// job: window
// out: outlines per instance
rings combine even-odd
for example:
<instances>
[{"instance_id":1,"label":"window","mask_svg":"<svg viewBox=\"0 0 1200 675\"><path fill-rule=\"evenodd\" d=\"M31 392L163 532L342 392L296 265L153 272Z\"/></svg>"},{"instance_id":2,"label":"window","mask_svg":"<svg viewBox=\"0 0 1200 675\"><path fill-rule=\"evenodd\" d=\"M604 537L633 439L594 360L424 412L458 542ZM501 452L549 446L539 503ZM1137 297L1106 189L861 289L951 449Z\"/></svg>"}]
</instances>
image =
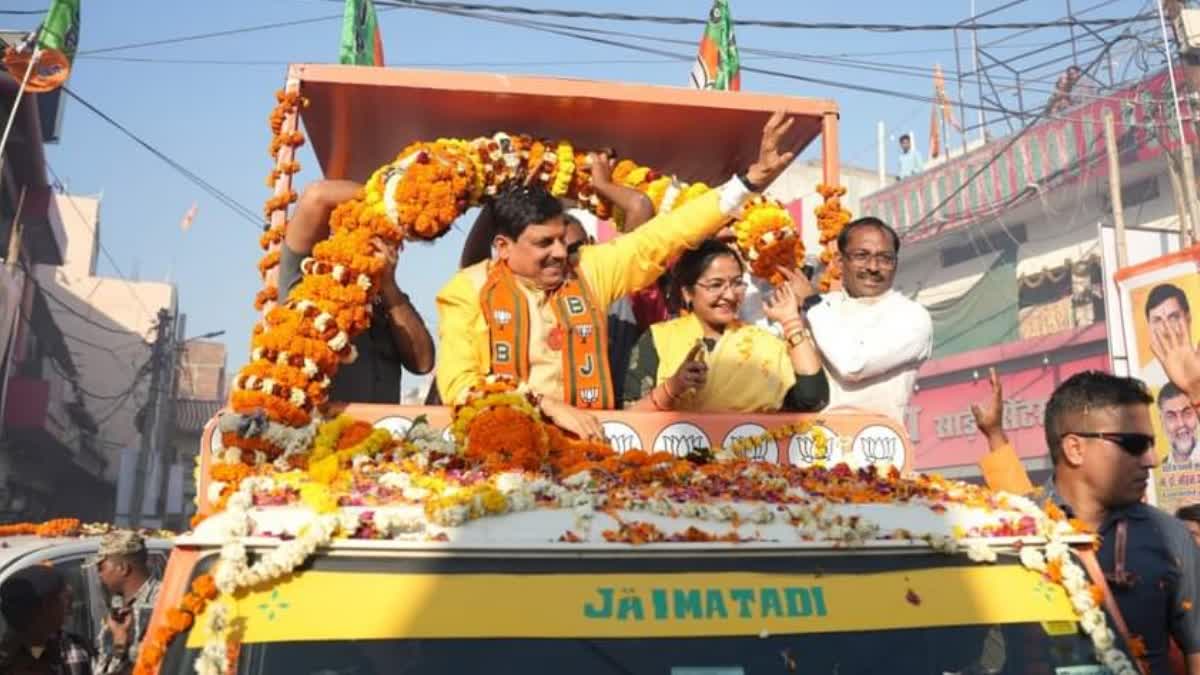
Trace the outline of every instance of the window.
<instances>
[{"instance_id":1,"label":"window","mask_svg":"<svg viewBox=\"0 0 1200 675\"><path fill-rule=\"evenodd\" d=\"M82 566L84 558L75 557L66 559L57 559L53 561L55 568L63 574L72 590L72 602L67 619L66 630L90 640L98 628L98 624L92 622L90 607L89 588L87 582L86 571Z\"/></svg>"},{"instance_id":2,"label":"window","mask_svg":"<svg viewBox=\"0 0 1200 675\"><path fill-rule=\"evenodd\" d=\"M1128 208L1148 202L1158 198L1160 194L1157 177L1153 176L1145 179L1122 185L1121 191L1122 207ZM1103 211L1111 211L1112 207L1111 199L1108 192L1104 192L1103 198Z\"/></svg>"},{"instance_id":3,"label":"window","mask_svg":"<svg viewBox=\"0 0 1200 675\"><path fill-rule=\"evenodd\" d=\"M618 673L901 673L976 672L999 673L1061 672L1073 666L1084 672L1098 672L1093 649L1081 633L1050 637L1040 624L1009 624L815 634L724 637L625 639L450 639L267 643L244 648L238 662L238 674L287 673L298 675L381 675L388 673L434 674L471 673L569 673L583 675L609 675Z\"/></svg>"},{"instance_id":4,"label":"window","mask_svg":"<svg viewBox=\"0 0 1200 675\"><path fill-rule=\"evenodd\" d=\"M984 237L977 236L969 232L965 234L965 241L960 239L961 243L957 243L948 245L940 250L942 267L950 267L985 255L1002 251L1010 251L1027 241L1027 229L1025 223L1005 227Z\"/></svg>"}]
</instances>

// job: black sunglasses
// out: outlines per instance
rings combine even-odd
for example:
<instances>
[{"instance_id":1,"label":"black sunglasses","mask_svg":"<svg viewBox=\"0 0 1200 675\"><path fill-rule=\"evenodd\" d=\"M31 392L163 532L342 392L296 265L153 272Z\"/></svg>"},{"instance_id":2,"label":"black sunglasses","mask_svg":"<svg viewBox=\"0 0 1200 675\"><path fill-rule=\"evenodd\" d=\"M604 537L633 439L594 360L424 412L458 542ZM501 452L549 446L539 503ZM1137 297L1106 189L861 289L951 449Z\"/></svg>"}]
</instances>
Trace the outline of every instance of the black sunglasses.
<instances>
[{"instance_id":1,"label":"black sunglasses","mask_svg":"<svg viewBox=\"0 0 1200 675\"><path fill-rule=\"evenodd\" d=\"M1155 441L1154 436L1140 433L1092 432L1064 432L1061 437L1072 435L1084 438L1092 438L1101 439L1117 445L1126 452L1135 456L1140 456L1154 446Z\"/></svg>"},{"instance_id":2,"label":"black sunglasses","mask_svg":"<svg viewBox=\"0 0 1200 675\"><path fill-rule=\"evenodd\" d=\"M569 257L578 254L581 249L585 244L587 242L580 240L582 241L575 242L566 247L567 256Z\"/></svg>"}]
</instances>

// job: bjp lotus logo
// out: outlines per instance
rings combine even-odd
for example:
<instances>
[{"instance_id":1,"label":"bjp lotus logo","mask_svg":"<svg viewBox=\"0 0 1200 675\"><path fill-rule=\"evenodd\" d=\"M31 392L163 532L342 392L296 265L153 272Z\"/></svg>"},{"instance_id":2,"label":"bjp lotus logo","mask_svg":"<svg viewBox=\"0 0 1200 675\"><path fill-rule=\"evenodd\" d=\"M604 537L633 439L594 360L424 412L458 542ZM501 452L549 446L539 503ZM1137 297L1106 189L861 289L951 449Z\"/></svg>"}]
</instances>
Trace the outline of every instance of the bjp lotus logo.
<instances>
[{"instance_id":1,"label":"bjp lotus logo","mask_svg":"<svg viewBox=\"0 0 1200 675\"><path fill-rule=\"evenodd\" d=\"M694 424L687 422L677 422L668 426L661 431L655 441L653 450L670 452L678 457L685 457L691 452L702 449L712 449L711 441L705 432Z\"/></svg>"},{"instance_id":2,"label":"bjp lotus logo","mask_svg":"<svg viewBox=\"0 0 1200 675\"><path fill-rule=\"evenodd\" d=\"M793 437L789 446L789 463L800 466L813 466L822 465L827 466L839 462L842 454L840 446L840 440L835 431L823 426L814 426L806 433L797 435Z\"/></svg>"},{"instance_id":3,"label":"bjp lotus logo","mask_svg":"<svg viewBox=\"0 0 1200 675\"><path fill-rule=\"evenodd\" d=\"M905 462L905 443L896 431L889 427L881 425L872 425L861 430L856 436L851 449L852 463L857 466L869 466L874 465L880 468L889 468L893 466L902 470Z\"/></svg>"}]
</instances>

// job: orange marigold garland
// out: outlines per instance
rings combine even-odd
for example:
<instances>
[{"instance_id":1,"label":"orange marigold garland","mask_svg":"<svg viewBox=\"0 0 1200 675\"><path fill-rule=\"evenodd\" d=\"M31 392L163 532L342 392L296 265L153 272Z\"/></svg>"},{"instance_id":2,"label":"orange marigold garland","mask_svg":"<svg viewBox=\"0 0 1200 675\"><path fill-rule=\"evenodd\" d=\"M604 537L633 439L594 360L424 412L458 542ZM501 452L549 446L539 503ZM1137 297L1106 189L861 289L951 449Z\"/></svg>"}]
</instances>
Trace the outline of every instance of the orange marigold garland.
<instances>
[{"instance_id":1,"label":"orange marigold garland","mask_svg":"<svg viewBox=\"0 0 1200 675\"><path fill-rule=\"evenodd\" d=\"M272 194L264 203L264 215L268 224L276 211L285 211L289 205L297 201L298 196L292 189L280 194L275 194L276 184L280 176L296 174L301 169L297 161L277 161L279 150L287 145L293 148L301 146L305 140L303 133L298 129L291 131L282 130L285 120L289 114L298 116L300 109L308 107L310 101L298 93L280 90L276 92L276 103L268 118L271 135L269 154L276 163L269 174L266 183ZM266 281L270 270L278 264L278 253L269 250L282 242L287 220L281 226L269 226L260 239L260 245L268 252L259 263L260 276ZM255 306L259 311L268 304L276 301L278 297L277 289L269 283L256 295Z\"/></svg>"},{"instance_id":2,"label":"orange marigold garland","mask_svg":"<svg viewBox=\"0 0 1200 675\"><path fill-rule=\"evenodd\" d=\"M0 525L0 538L15 536L36 536L45 538L68 537L75 536L80 533L81 521L74 518L60 518L45 521L41 523L26 522Z\"/></svg>"},{"instance_id":3,"label":"orange marigold garland","mask_svg":"<svg viewBox=\"0 0 1200 675\"><path fill-rule=\"evenodd\" d=\"M330 233L301 264L302 281L254 327L252 363L239 372L231 398L232 411L246 420L262 416L266 421L299 429L308 425L324 403L339 366L356 358L352 340L370 325L371 306L380 289L387 251L398 249L406 239L433 240L443 235L461 214L511 181L538 185L605 215L613 209L592 190L588 155L565 140L551 141L504 133L469 140L445 139L411 144L373 174L356 197L336 207L330 217ZM802 260L804 250L788 212L778 203L759 199L748 207L739 225L755 272L767 278L778 277L775 266L794 266ZM614 169L613 180L645 192L661 213L676 209L710 190L705 184L686 184L624 159ZM283 130L283 120L306 103L300 96L281 92L271 118L272 152L304 142L302 133ZM278 449L254 437L264 427L256 422L226 440L226 446L246 451L242 461L277 457ZM268 199L267 211L283 210L297 197L290 191ZM280 300L278 290L268 285L255 298L258 308ZM261 243L268 249L282 241L283 227L273 227L262 236ZM546 460L544 444L539 439L533 456L519 450L520 463ZM277 178L299 170L296 162L280 162L270 174ZM278 256L269 252L259 264L265 278L277 263ZM589 453L569 453L565 458L578 465ZM476 446L497 443L495 439L478 433Z\"/></svg>"},{"instance_id":4,"label":"orange marigold garland","mask_svg":"<svg viewBox=\"0 0 1200 675\"><path fill-rule=\"evenodd\" d=\"M841 277L841 267L833 264L836 240L842 229L852 218L852 214L841 205L841 197L846 194L846 187L819 184L816 189L825 201L815 209L820 237L820 242L824 248L821 254L821 261L825 266L825 270L819 282L820 291L828 291Z\"/></svg>"},{"instance_id":5,"label":"orange marigold garland","mask_svg":"<svg viewBox=\"0 0 1200 675\"><path fill-rule=\"evenodd\" d=\"M792 218L784 206L777 201L759 197L749 202L744 208L740 219L734 226L738 248L749 263L751 272L756 277L767 280L773 285L779 285L784 279L778 268L795 269L803 264L805 248Z\"/></svg>"},{"instance_id":6,"label":"orange marigold garland","mask_svg":"<svg viewBox=\"0 0 1200 675\"><path fill-rule=\"evenodd\" d=\"M217 598L217 590L211 575L203 574L194 579L189 590L177 606L167 610L165 623L153 625L138 652L138 658L133 670L134 675L151 675L158 672L171 640L176 636L190 629L196 618L202 614L207 604Z\"/></svg>"}]
</instances>

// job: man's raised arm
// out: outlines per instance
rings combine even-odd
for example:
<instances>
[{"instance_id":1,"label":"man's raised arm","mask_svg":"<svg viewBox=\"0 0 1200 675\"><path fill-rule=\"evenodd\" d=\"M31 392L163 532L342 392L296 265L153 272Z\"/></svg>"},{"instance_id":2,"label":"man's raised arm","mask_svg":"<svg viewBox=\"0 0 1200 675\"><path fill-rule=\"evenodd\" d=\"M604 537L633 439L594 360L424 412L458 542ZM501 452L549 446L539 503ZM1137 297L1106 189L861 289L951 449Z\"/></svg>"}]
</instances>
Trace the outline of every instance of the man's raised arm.
<instances>
[{"instance_id":1,"label":"man's raised arm","mask_svg":"<svg viewBox=\"0 0 1200 675\"><path fill-rule=\"evenodd\" d=\"M798 144L787 139L795 121L781 113L774 113L764 126L758 158L742 176L732 178L719 188L691 201L674 211L656 216L637 230L600 246L584 247L581 253L580 268L583 276L593 286L592 290L605 305L623 296L648 286L663 273L665 264L672 258L715 234L732 217L737 215L745 201L755 192L765 189L784 171L794 158Z\"/></svg>"}]
</instances>

